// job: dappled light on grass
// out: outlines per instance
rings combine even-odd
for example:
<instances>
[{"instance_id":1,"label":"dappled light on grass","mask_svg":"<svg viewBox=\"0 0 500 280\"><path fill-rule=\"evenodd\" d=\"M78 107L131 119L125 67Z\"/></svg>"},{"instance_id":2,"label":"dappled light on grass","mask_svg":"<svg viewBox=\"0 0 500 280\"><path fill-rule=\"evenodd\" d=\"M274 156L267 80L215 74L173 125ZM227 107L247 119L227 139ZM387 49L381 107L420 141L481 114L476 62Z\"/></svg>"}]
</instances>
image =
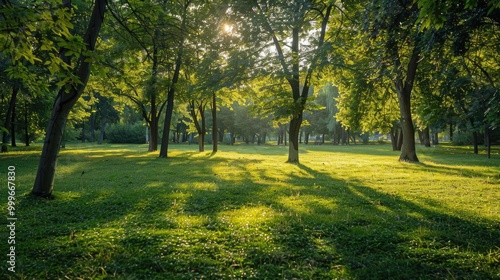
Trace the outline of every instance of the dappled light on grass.
<instances>
[{"instance_id":1,"label":"dappled light on grass","mask_svg":"<svg viewBox=\"0 0 500 280\"><path fill-rule=\"evenodd\" d=\"M500 178L494 175L500 166L498 158L468 164L463 155L451 155L433 150L422 154L423 164L414 165L399 162L388 146L306 146L299 165L285 164L286 156L282 159L283 147L259 146L225 146L215 155L193 151L193 146L172 145L171 158L161 160L155 153L145 153L142 145L79 146L83 149L68 150L61 155L56 179L55 199L51 201L20 197L18 214L23 217L17 233L23 244L19 257L20 276L28 278L101 278L226 279L231 278L278 279L389 278L426 279L451 277L485 279L498 277L500 226L499 192ZM20 192L29 193L33 177L27 174L36 168L36 157L19 154L16 158Z\"/></svg>"}]
</instances>

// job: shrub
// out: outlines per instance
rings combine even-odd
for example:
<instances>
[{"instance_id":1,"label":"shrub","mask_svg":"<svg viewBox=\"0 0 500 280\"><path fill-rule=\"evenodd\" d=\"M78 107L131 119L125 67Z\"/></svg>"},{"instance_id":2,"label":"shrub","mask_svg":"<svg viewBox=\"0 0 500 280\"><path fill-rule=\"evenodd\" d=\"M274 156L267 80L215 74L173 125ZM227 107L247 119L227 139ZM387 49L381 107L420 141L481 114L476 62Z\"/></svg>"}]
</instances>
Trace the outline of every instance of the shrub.
<instances>
[{"instance_id":1,"label":"shrub","mask_svg":"<svg viewBox=\"0 0 500 280\"><path fill-rule=\"evenodd\" d=\"M140 123L136 123L134 124L115 124L109 125L106 129L106 137L110 143L125 143L140 144L145 143L145 136L146 130L144 126Z\"/></svg>"}]
</instances>

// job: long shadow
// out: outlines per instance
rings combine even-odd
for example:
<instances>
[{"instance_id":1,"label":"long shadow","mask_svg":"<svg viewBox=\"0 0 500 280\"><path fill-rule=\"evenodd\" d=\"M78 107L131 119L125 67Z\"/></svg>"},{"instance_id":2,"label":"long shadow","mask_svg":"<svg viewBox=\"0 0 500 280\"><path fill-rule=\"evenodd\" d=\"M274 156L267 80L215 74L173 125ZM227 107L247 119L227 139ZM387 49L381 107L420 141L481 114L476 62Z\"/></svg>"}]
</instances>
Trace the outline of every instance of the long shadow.
<instances>
[{"instance_id":1,"label":"long shadow","mask_svg":"<svg viewBox=\"0 0 500 280\"><path fill-rule=\"evenodd\" d=\"M427 279L446 278L469 279L493 279L499 276L499 263L494 261L500 252L500 225L498 221L478 221L450 213L450 209L436 210L435 202L430 199L415 202L365 186L359 182L341 180L302 165L278 182L262 168L248 172L248 164L261 165L262 160L234 160L216 157L204 158L189 152L181 153L169 160L154 158L124 158L122 154L109 157L110 165L117 164L135 166L134 170L118 178L99 178L97 171L92 168L98 159L90 159L81 167L91 171L92 181L86 181L78 169L68 173L68 179L79 175L82 180L71 180L75 184L83 184L80 191L62 191L54 202L24 198L19 201L19 209L26 209L19 225L18 237L20 245L28 239L39 246L23 249L18 266L30 277L48 278L86 278L113 277L133 279L252 279L329 279L338 278L361 279ZM491 263L469 263L471 256L483 255L486 262L490 253ZM213 169L221 165L228 166L230 177L217 174ZM183 172L176 174L170 168L174 166ZM145 174L145 168L157 171Z\"/></svg>"},{"instance_id":2,"label":"long shadow","mask_svg":"<svg viewBox=\"0 0 500 280\"><path fill-rule=\"evenodd\" d=\"M442 211L432 210L436 203L428 198L426 202L430 205L414 203L398 196L384 193L351 181L346 184L335 184L339 209L337 213L351 213L350 217L341 219L333 218L328 239L342 256L349 270L356 279L411 279L416 277L424 279L443 278L449 277L456 278L491 279L499 276L498 263L492 262L489 271L479 271L472 265L467 263L471 254L479 254L487 256L493 251L498 250L500 243L500 221L475 221L468 217L461 217L459 213L455 215L449 214L449 208ZM315 179L309 180L309 187L319 180L336 180L328 175L320 173L302 164L300 167L313 175ZM314 219L314 213L325 212L320 206L311 206L313 214L304 213L305 220ZM318 193L316 189L310 188L302 193L314 195ZM450 265L455 262L463 262L464 265Z\"/></svg>"}]
</instances>

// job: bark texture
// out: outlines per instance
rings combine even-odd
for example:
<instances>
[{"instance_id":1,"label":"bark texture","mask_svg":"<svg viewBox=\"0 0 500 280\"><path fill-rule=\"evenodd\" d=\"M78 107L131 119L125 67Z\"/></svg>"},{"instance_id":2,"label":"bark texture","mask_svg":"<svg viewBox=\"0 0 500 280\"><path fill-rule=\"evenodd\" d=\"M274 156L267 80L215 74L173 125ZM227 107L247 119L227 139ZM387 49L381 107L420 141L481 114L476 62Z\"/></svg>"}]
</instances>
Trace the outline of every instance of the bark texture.
<instances>
[{"instance_id":1,"label":"bark texture","mask_svg":"<svg viewBox=\"0 0 500 280\"><path fill-rule=\"evenodd\" d=\"M90 73L90 63L86 56L82 56L80 60L75 74L79 77L81 84L71 87L68 93L63 87L58 93L55 100L45 138L34 186L32 190L33 195L39 197L51 197L52 195L58 155L65 125L70 111L80 97L88 81ZM83 40L88 51L93 51L98 37L99 31L103 23L106 5L106 0L95 0L92 14ZM68 2L63 3L68 5Z\"/></svg>"}]
</instances>

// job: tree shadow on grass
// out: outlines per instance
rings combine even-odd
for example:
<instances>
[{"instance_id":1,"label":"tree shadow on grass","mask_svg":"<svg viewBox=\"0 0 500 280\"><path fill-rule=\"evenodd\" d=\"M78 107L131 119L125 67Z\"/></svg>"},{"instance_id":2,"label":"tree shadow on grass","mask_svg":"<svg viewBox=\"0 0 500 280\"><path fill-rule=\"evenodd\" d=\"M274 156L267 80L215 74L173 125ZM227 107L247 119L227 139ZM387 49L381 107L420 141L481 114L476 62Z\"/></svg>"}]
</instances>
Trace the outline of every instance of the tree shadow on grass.
<instances>
[{"instance_id":1,"label":"tree shadow on grass","mask_svg":"<svg viewBox=\"0 0 500 280\"><path fill-rule=\"evenodd\" d=\"M381 192L352 181L348 183L336 182L338 209L332 216L330 235L327 239L345 261L345 265L354 277L361 279L386 279L390 278L405 279L426 278L426 279L451 277L456 278L488 279L498 277L500 272L498 262L488 258L493 253L496 257L500 256L500 223L496 221L478 221L471 217L463 217L458 213L450 214L450 210L443 207L439 210L435 210L435 201L429 199L416 203L397 196ZM309 181L309 187L316 182L335 180L328 175L320 173L305 166L299 166L316 178ZM305 221L314 219L316 213L326 212L321 206L311 206L311 213L303 213ZM309 188L302 193L312 195L319 194L317 189ZM335 217L339 215L343 218Z\"/></svg>"},{"instance_id":2,"label":"tree shadow on grass","mask_svg":"<svg viewBox=\"0 0 500 280\"><path fill-rule=\"evenodd\" d=\"M338 278L361 279L428 279L443 278L486 279L498 277L498 263L500 232L499 222L475 221L470 217L463 217L427 198L417 202L370 188L359 182L340 180L300 164L278 180L264 169L248 169L249 164L260 165L262 160L236 160L214 157L207 160L181 152L175 160L166 161L149 157L139 162L129 159L122 163L122 155L101 165L95 160L85 162L83 167L96 169L119 163L118 168L133 166L123 176L112 179L93 177L92 182L81 179L66 182L84 186L76 191L69 187L54 201L22 199L18 207L25 209L18 233L20 244L29 244L30 248L20 248L20 272L27 277L85 278L112 277L134 279L238 279L327 279ZM225 164L229 170L225 175L213 170ZM73 170L66 177L81 176L78 170ZM156 171L147 173L145 168Z\"/></svg>"}]
</instances>

